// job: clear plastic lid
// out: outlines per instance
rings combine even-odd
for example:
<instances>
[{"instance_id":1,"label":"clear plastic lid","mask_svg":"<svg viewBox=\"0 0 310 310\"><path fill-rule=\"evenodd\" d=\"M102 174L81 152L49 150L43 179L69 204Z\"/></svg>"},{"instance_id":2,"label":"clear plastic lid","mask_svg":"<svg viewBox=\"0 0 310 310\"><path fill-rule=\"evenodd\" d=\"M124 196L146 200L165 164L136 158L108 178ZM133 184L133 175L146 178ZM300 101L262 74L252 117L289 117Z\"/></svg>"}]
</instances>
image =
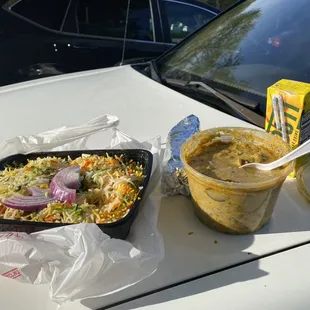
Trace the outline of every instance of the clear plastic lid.
<instances>
[{"instance_id":1,"label":"clear plastic lid","mask_svg":"<svg viewBox=\"0 0 310 310\"><path fill-rule=\"evenodd\" d=\"M299 191L310 204L310 164L307 164L299 168L296 175L297 185Z\"/></svg>"}]
</instances>

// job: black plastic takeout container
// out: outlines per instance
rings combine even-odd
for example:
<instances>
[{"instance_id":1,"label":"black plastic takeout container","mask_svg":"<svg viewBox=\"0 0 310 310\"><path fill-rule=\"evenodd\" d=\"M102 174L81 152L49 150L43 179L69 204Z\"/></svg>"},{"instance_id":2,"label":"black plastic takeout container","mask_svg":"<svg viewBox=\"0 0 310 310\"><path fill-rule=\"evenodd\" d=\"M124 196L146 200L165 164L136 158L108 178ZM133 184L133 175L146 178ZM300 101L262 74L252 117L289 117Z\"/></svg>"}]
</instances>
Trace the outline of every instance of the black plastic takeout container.
<instances>
[{"instance_id":1,"label":"black plastic takeout container","mask_svg":"<svg viewBox=\"0 0 310 310\"><path fill-rule=\"evenodd\" d=\"M130 149L118 150L112 149L114 150L87 150L69 151L47 152L33 153L25 155L21 154L13 155L3 159L0 162L0 170L4 170L6 165L11 165L15 162L17 163L26 164L28 159L31 160L41 157L54 156L64 158L69 156L74 159L84 154L91 154L115 156L115 155L119 156L123 154L126 160L134 160L143 166L145 178L143 184L142 183L143 188L140 192L137 200L127 215L117 222L104 224L97 224L101 230L112 238L125 239L128 235L131 227L138 213L146 189L151 175L153 160L153 155L148 151L140 149ZM30 233L43 230L73 224L53 223L47 223L9 220L0 219L0 231L14 231Z\"/></svg>"}]
</instances>

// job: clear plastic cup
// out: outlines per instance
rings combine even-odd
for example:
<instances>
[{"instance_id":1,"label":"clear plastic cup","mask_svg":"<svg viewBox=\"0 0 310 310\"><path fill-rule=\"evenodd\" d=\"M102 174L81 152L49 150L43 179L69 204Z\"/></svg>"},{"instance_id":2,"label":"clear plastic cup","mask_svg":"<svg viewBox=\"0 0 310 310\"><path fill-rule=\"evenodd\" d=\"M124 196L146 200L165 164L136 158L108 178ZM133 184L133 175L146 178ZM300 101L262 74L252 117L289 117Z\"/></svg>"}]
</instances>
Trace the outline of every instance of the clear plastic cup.
<instances>
[{"instance_id":1,"label":"clear plastic cup","mask_svg":"<svg viewBox=\"0 0 310 310\"><path fill-rule=\"evenodd\" d=\"M200 141L210 138L211 141L219 132L233 136L238 141L247 141L251 138L251 142L257 145L261 145L270 150L279 158L291 151L290 146L277 136L265 132L261 130L235 127L225 127L223 128L215 128L203 131L193 136L183 144L181 151L181 157L188 179L189 186L194 204L195 213L202 222L211 228L223 232L233 234L246 234L255 232L262 228L269 220L273 212L282 185L286 178L292 171L294 166L294 161L279 170L275 173L271 172L271 177L261 182L251 183L236 183L219 180L202 174L191 167L188 163L189 156L197 147Z\"/></svg>"},{"instance_id":2,"label":"clear plastic cup","mask_svg":"<svg viewBox=\"0 0 310 310\"><path fill-rule=\"evenodd\" d=\"M297 171L296 177L297 183L297 187L299 191L306 200L310 203L310 165L309 163L300 167Z\"/></svg>"}]
</instances>

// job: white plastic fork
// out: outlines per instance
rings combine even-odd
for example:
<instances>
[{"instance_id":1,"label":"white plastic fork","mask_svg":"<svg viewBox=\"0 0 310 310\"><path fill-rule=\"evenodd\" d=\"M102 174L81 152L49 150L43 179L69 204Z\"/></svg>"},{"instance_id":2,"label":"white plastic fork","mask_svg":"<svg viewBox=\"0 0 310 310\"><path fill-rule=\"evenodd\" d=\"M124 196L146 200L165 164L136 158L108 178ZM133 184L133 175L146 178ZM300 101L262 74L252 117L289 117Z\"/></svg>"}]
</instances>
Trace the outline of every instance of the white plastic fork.
<instances>
[{"instance_id":1,"label":"white plastic fork","mask_svg":"<svg viewBox=\"0 0 310 310\"><path fill-rule=\"evenodd\" d=\"M240 168L249 167L255 168L259 170L263 170L266 171L275 169L280 167L288 163L293 160L302 156L308 153L310 153L310 140L308 140L297 148L279 159L270 163L265 164L259 163L250 163L240 166Z\"/></svg>"}]
</instances>

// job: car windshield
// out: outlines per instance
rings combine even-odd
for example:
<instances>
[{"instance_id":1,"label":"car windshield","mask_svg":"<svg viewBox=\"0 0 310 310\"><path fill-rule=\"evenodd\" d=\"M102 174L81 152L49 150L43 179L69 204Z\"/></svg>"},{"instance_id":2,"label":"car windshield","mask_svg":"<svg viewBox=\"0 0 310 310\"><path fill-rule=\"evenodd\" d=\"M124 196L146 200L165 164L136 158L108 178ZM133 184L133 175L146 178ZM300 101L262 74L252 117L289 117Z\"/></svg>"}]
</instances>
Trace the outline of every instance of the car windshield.
<instances>
[{"instance_id":1,"label":"car windshield","mask_svg":"<svg viewBox=\"0 0 310 310\"><path fill-rule=\"evenodd\" d=\"M162 57L157 60L159 71L164 79L199 80L219 89L227 90L236 95L256 100L260 103L260 112L264 115L265 107L266 88L283 78L306 82L310 82L310 59L309 55L310 47L310 17L310 0L250 0L245 1L210 23Z\"/></svg>"}]
</instances>

